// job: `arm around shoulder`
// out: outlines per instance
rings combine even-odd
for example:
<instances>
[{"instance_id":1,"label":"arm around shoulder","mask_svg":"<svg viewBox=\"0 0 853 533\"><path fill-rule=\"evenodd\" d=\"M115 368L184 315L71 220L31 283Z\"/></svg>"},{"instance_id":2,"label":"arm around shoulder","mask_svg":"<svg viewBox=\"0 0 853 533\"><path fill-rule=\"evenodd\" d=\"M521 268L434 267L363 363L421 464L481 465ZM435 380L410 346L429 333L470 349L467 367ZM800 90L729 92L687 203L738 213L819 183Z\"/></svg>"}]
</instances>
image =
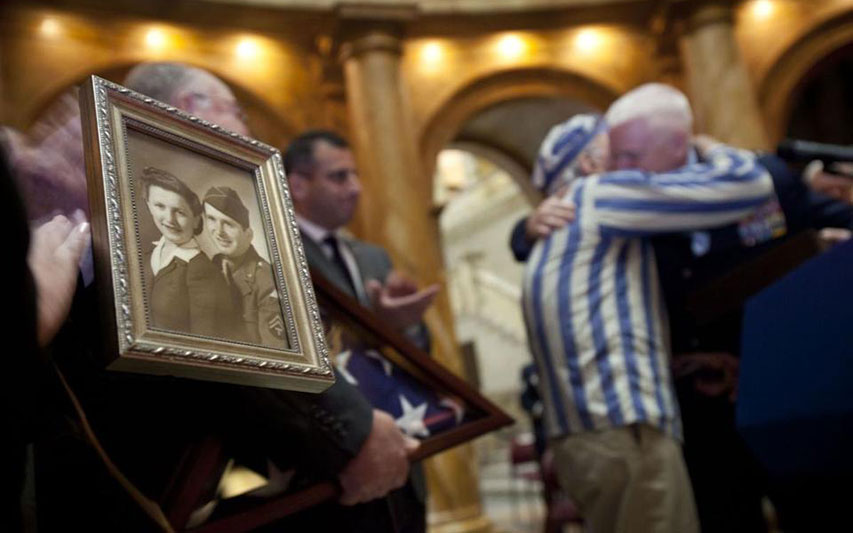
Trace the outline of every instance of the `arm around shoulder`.
<instances>
[{"instance_id":1,"label":"arm around shoulder","mask_svg":"<svg viewBox=\"0 0 853 533\"><path fill-rule=\"evenodd\" d=\"M586 211L605 232L611 231L617 234L644 235L665 232L710 228L739 220L772 198L773 184L770 175L751 153L719 145L707 153L707 161L687 166L668 172L654 174L641 171L618 171L591 178L586 185L584 204Z\"/></svg>"}]
</instances>

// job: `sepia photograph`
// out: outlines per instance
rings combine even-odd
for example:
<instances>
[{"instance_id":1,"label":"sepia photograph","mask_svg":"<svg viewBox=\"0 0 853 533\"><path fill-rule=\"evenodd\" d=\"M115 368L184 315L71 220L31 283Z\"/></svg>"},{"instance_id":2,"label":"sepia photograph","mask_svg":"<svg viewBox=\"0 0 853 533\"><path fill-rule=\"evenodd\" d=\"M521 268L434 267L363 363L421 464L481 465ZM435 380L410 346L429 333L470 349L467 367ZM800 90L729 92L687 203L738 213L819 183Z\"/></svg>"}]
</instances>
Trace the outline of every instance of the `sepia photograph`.
<instances>
[{"instance_id":1,"label":"sepia photograph","mask_svg":"<svg viewBox=\"0 0 853 533\"><path fill-rule=\"evenodd\" d=\"M93 75L81 92L80 101L84 127L96 286L104 317L116 317L108 326L115 334L108 339L107 369L177 376L300 391L320 391L335 381L301 242L296 230L280 153L274 148L196 118Z\"/></svg>"},{"instance_id":2,"label":"sepia photograph","mask_svg":"<svg viewBox=\"0 0 853 533\"><path fill-rule=\"evenodd\" d=\"M185 148L175 147L153 136L130 128L126 134L134 203L137 210L137 233L148 322L152 328L195 335L208 336L282 349L289 346L265 237L266 233L259 212L253 177L249 172L209 158Z\"/></svg>"}]
</instances>

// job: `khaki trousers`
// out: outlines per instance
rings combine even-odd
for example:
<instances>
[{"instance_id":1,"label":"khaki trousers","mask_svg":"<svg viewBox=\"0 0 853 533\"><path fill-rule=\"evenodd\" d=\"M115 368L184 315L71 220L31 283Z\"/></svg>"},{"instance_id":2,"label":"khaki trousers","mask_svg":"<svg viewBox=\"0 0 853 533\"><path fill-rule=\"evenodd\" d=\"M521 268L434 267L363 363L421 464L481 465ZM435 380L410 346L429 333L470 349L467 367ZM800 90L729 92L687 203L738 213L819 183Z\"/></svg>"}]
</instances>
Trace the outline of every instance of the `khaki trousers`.
<instances>
[{"instance_id":1,"label":"khaki trousers","mask_svg":"<svg viewBox=\"0 0 853 533\"><path fill-rule=\"evenodd\" d=\"M692 490L683 460L680 443L648 425L633 425L571 435L552 442L556 469L562 486L573 499L587 523L588 531L594 533L698 533L699 527Z\"/></svg>"}]
</instances>

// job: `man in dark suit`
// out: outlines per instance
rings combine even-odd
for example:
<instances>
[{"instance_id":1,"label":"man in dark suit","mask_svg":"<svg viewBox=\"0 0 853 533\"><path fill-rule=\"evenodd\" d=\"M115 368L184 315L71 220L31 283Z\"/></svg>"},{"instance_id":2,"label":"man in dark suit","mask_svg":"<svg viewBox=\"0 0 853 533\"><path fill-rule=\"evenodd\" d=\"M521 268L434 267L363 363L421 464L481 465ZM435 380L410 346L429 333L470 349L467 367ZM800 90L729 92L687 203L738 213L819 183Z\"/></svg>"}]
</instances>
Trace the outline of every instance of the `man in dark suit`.
<instances>
[{"instance_id":1,"label":"man in dark suit","mask_svg":"<svg viewBox=\"0 0 853 533\"><path fill-rule=\"evenodd\" d=\"M316 130L305 132L291 143L285 154L285 167L289 180L295 210L309 264L337 286L355 298L363 305L371 308L392 327L403 330L425 351L429 351L429 339L421 320L424 311L429 307L438 291L437 284L418 291L415 284L393 270L392 264L386 251L378 246L342 235L340 230L351 221L358 203L361 188L353 154L345 139L330 131Z\"/></svg>"},{"instance_id":2,"label":"man in dark suit","mask_svg":"<svg viewBox=\"0 0 853 533\"><path fill-rule=\"evenodd\" d=\"M438 287L434 285L419 291L414 283L394 271L388 253L378 246L341 235L340 229L351 221L357 206L361 188L353 154L344 138L330 131L317 130L304 133L292 141L285 154L285 167L288 177L295 211L302 235L306 256L310 266L364 306L372 309L386 324L405 333L422 349L429 351L429 336L421 318L437 293ZM413 469L412 482L389 496L390 513L397 532L423 531L425 527L425 487L420 469Z\"/></svg>"},{"instance_id":3,"label":"man in dark suit","mask_svg":"<svg viewBox=\"0 0 853 533\"><path fill-rule=\"evenodd\" d=\"M0 392L0 407L5 435L0 450L5 451L0 475L6 496L0 510L0 531L18 531L23 529L21 510L21 491L27 463L27 446L35 436L35 417L40 400L38 384L46 370L43 347L49 343L66 318L77 280L77 264L88 239L88 224L82 223L75 227L65 216L59 216L33 230L32 241L25 211L3 153L0 148L0 195L3 205L0 215L7 238L6 264L8 280L5 302L13 312L5 315L4 324L10 334L6 337L4 345L10 355L7 359L6 379Z\"/></svg>"},{"instance_id":4,"label":"man in dark suit","mask_svg":"<svg viewBox=\"0 0 853 533\"><path fill-rule=\"evenodd\" d=\"M685 457L692 480L704 532L765 531L761 500L768 494L775 505L783 528L792 507L775 489L735 428L735 402L740 351L742 310L739 306L710 320L697 318L687 306L690 295L736 267L769 251L805 230L828 228L853 229L853 207L810 189L800 176L774 155L762 155L758 160L772 175L777 199L760 208L751 218L704 234L661 235L653 241L660 277L671 322L675 385L683 416L685 439Z\"/></svg>"}]
</instances>

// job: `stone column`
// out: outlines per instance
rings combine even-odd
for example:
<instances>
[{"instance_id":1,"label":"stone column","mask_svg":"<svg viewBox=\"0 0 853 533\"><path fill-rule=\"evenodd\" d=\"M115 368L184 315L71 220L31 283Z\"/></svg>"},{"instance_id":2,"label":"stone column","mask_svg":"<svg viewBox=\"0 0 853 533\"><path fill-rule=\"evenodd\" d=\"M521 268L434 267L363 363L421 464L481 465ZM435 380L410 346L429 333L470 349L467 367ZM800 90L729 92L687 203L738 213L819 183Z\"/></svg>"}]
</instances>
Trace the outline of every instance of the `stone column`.
<instances>
[{"instance_id":1,"label":"stone column","mask_svg":"<svg viewBox=\"0 0 853 533\"><path fill-rule=\"evenodd\" d=\"M432 214L432 181L425 175L411 124L408 105L400 80L400 58L402 47L397 26L387 20L383 22L352 22L344 35L341 50L349 111L351 139L359 167L363 192L354 226L363 239L385 246L398 268L412 276L421 284L445 283L445 276L437 220ZM483 516L479 496L476 462L473 448L469 445L456 448L425 462L429 488L430 532L477 532L491 530L489 521ZM425 317L433 339L433 356L456 373L462 369L446 287Z\"/></svg>"},{"instance_id":2,"label":"stone column","mask_svg":"<svg viewBox=\"0 0 853 533\"><path fill-rule=\"evenodd\" d=\"M333 81L324 80L319 87L319 91L323 102L322 119L324 127L337 132L347 137L349 136L349 123L346 102L345 90L342 84L338 84Z\"/></svg>"},{"instance_id":3,"label":"stone column","mask_svg":"<svg viewBox=\"0 0 853 533\"><path fill-rule=\"evenodd\" d=\"M326 35L320 35L315 41L316 49L319 60L316 66L316 82L322 102L322 118L321 122L324 127L349 137L349 119L346 101L346 91L342 72L338 60L339 50L333 37Z\"/></svg>"},{"instance_id":4,"label":"stone column","mask_svg":"<svg viewBox=\"0 0 853 533\"><path fill-rule=\"evenodd\" d=\"M684 3L683 17L684 31L681 41L682 58L685 64L687 84L696 119L696 131L714 136L724 142L741 147L754 149L768 148L768 140L755 93L747 74L734 34L732 1L728 0L693 0Z\"/></svg>"}]
</instances>

